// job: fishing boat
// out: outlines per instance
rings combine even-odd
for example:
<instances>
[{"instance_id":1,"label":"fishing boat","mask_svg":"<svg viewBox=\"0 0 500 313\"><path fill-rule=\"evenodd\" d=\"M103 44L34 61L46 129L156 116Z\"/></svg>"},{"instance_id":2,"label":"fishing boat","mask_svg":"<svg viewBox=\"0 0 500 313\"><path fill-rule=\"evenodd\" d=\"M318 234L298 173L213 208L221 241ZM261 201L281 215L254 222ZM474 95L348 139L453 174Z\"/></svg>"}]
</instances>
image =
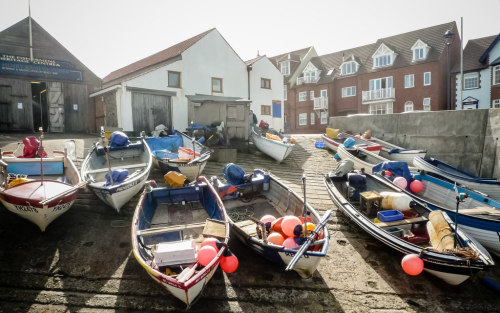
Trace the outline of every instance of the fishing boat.
<instances>
[{"instance_id":1,"label":"fishing boat","mask_svg":"<svg viewBox=\"0 0 500 313\"><path fill-rule=\"evenodd\" d=\"M80 189L86 184L83 182L75 165L64 151L53 151L49 158L43 148L43 133L41 129L40 143L35 137L28 137L23 140L24 146L24 156L16 156L13 151L3 151L0 157L1 178L0 185L0 200L8 210L36 224L43 232L52 221L70 209L76 198ZM33 148L31 155L26 155L29 147Z\"/></svg>"},{"instance_id":2,"label":"fishing boat","mask_svg":"<svg viewBox=\"0 0 500 313\"><path fill-rule=\"evenodd\" d=\"M500 257L500 242L499 238L500 228L500 202L496 201L470 189L466 189L459 185L436 177L429 173L427 174L422 173L413 175L413 179L421 181L423 189L416 193L406 190L404 190L408 195L426 204L431 210L440 210L446 212L452 220L456 221L460 228L464 230L478 241L492 253ZM457 194L466 193L468 197L459 202L457 216Z\"/></svg>"},{"instance_id":3,"label":"fishing boat","mask_svg":"<svg viewBox=\"0 0 500 313\"><path fill-rule=\"evenodd\" d=\"M432 211L423 203L417 200L413 200L398 187L382 178L376 176L337 168L336 170L325 175L324 182L331 198L344 214L370 235L385 245L402 255L418 255L423 262L423 270L439 278L452 285L458 285L480 271L494 265L493 259L483 246L459 227L458 231L451 219L440 210Z\"/></svg>"},{"instance_id":4,"label":"fishing boat","mask_svg":"<svg viewBox=\"0 0 500 313\"><path fill-rule=\"evenodd\" d=\"M416 155L412 164L417 168L429 172L435 173L443 177L452 181L455 181L465 187L470 189L479 191L483 193L488 197L500 201L500 180L497 178L482 178L460 170L448 164L434 158L424 158Z\"/></svg>"},{"instance_id":5,"label":"fishing boat","mask_svg":"<svg viewBox=\"0 0 500 313\"><path fill-rule=\"evenodd\" d=\"M210 156L210 150L199 142L181 132L176 132L175 134L165 137L150 137L145 139L151 151L154 163L165 173L172 171L178 172L186 176L189 181L196 181L197 177L201 174Z\"/></svg>"},{"instance_id":6,"label":"fishing boat","mask_svg":"<svg viewBox=\"0 0 500 313\"><path fill-rule=\"evenodd\" d=\"M111 141L109 145L105 145L104 140L95 143L93 149L86 157L81 167L81 176L87 183L87 185L104 203L113 208L118 212L130 199L140 191L148 177L152 164L152 157L148 146L145 141L144 137L138 138L133 144L124 133L114 132L111 136ZM114 144L113 139L119 138L120 144ZM103 129L100 136L104 137Z\"/></svg>"},{"instance_id":7,"label":"fishing boat","mask_svg":"<svg viewBox=\"0 0 500 313\"><path fill-rule=\"evenodd\" d=\"M375 154L379 154L383 146L377 143L371 142L362 138L358 138L353 135L343 132L341 132L337 134L335 138L333 138L326 133L322 135L323 142L324 142L326 147L332 151L337 152L339 145L343 145L347 139L352 138L351 140L354 140L353 147L361 147Z\"/></svg>"},{"instance_id":8,"label":"fishing boat","mask_svg":"<svg viewBox=\"0 0 500 313\"><path fill-rule=\"evenodd\" d=\"M260 169L255 169L253 173L242 180L228 179L226 170L230 164L225 169L226 183L216 177L214 184L220 193L227 211L232 229L237 238L256 253L283 268L297 272L302 278L310 277L315 271L321 260L326 256L329 244L329 233L325 225L331 213L329 210L324 216L320 216L317 211L289 187L272 175ZM300 218L304 216L304 208L306 211L307 219L311 226L319 226L318 234L309 248L302 252L304 257L300 257L298 248L286 247L278 242L271 242L271 236L275 227L270 224L267 228L260 218L266 216L274 216L277 226L281 217L292 216Z\"/></svg>"},{"instance_id":9,"label":"fishing boat","mask_svg":"<svg viewBox=\"0 0 500 313\"><path fill-rule=\"evenodd\" d=\"M380 163L389 161L387 159L381 156L371 152L361 147L347 148L343 145L339 145L338 148L337 153L341 160L347 159L351 159L354 163L354 168L359 170L363 169L367 173L371 174L374 166Z\"/></svg>"},{"instance_id":10,"label":"fishing boat","mask_svg":"<svg viewBox=\"0 0 500 313\"><path fill-rule=\"evenodd\" d=\"M382 148L380 151L380 156L390 160L396 161L400 161L405 162L409 164L413 164L413 160L415 156L419 156L424 158L426 154L426 150L414 149L407 149L393 144L375 137L370 137L369 141L373 142L382 146Z\"/></svg>"},{"instance_id":11,"label":"fishing boat","mask_svg":"<svg viewBox=\"0 0 500 313\"><path fill-rule=\"evenodd\" d=\"M131 235L134 257L153 279L174 296L184 302L189 308L199 296L214 274L221 260L227 249L230 227L224 206L213 186L205 177L200 176L197 181L188 186L176 188L157 188L155 182L147 182L136 208L132 222ZM201 245L205 238L215 238L220 241L221 245L218 252L209 263L203 266L197 260Z\"/></svg>"},{"instance_id":12,"label":"fishing boat","mask_svg":"<svg viewBox=\"0 0 500 313\"><path fill-rule=\"evenodd\" d=\"M284 135L276 133L267 135L267 134L262 135L258 133L255 127L252 127L251 139L260 151L274 159L279 163L286 159L292 151L294 144L292 140L288 140Z\"/></svg>"}]
</instances>

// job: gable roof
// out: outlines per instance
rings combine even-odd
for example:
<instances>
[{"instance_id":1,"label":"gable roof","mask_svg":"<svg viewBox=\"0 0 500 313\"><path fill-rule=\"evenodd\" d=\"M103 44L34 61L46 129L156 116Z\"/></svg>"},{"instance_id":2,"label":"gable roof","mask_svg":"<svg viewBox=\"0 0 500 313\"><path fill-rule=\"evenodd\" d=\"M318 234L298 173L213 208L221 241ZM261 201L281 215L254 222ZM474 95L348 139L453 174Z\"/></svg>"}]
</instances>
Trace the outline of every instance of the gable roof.
<instances>
[{"instance_id":1,"label":"gable roof","mask_svg":"<svg viewBox=\"0 0 500 313\"><path fill-rule=\"evenodd\" d=\"M122 68L112 72L102 79L104 83L108 83L135 72L141 70L145 69L160 63L179 56L185 51L192 46L197 42L215 29L213 28L174 45L161 51L126 66Z\"/></svg>"},{"instance_id":2,"label":"gable roof","mask_svg":"<svg viewBox=\"0 0 500 313\"><path fill-rule=\"evenodd\" d=\"M463 71L468 71L482 69L488 67L488 63L487 65L486 62L480 60L483 56L499 35L495 35L491 36L481 38L473 39L468 41L466 46L463 51ZM451 72L456 73L460 72L460 60L452 68Z\"/></svg>"},{"instance_id":3,"label":"gable roof","mask_svg":"<svg viewBox=\"0 0 500 313\"><path fill-rule=\"evenodd\" d=\"M269 60L280 70L280 62L285 60L288 59L288 55L290 55L290 60L295 61L290 63L290 73L294 73L303 57L311 50L312 46L305 48L285 53L276 56L270 57L269 56Z\"/></svg>"},{"instance_id":4,"label":"gable roof","mask_svg":"<svg viewBox=\"0 0 500 313\"><path fill-rule=\"evenodd\" d=\"M249 66L253 64L259 60L267 56L263 55L261 56L257 56L257 57L244 62L246 66Z\"/></svg>"},{"instance_id":5,"label":"gable roof","mask_svg":"<svg viewBox=\"0 0 500 313\"><path fill-rule=\"evenodd\" d=\"M65 61L74 64L78 70L82 70L83 74L83 82L88 82L98 86L101 86L101 79L88 68L31 17L32 26L33 44L32 43L34 58L38 58L49 59L59 61ZM26 38L29 38L29 16L0 32L0 51L8 54L30 57L30 50Z\"/></svg>"},{"instance_id":6,"label":"gable roof","mask_svg":"<svg viewBox=\"0 0 500 313\"><path fill-rule=\"evenodd\" d=\"M500 39L500 35L499 33L496 37L483 54L478 61L482 63L485 62L487 57L488 57L489 53L495 46L499 41Z\"/></svg>"},{"instance_id":7,"label":"gable roof","mask_svg":"<svg viewBox=\"0 0 500 313\"><path fill-rule=\"evenodd\" d=\"M434 62L439 60L446 46L443 40L443 34L448 30L456 30L456 23L454 21L425 28L400 34L384 38L378 39L375 44L375 50L372 54L383 44L398 54L393 64L390 68L398 68L412 65L417 63L417 62L413 62L413 52L411 49L413 46L419 39L427 44L430 48L429 52L425 60L419 61L418 64L430 62ZM373 69L373 59L370 57L366 59L366 67L368 72L373 72L380 69ZM455 40L459 40L457 32L455 35L456 36Z\"/></svg>"}]
</instances>

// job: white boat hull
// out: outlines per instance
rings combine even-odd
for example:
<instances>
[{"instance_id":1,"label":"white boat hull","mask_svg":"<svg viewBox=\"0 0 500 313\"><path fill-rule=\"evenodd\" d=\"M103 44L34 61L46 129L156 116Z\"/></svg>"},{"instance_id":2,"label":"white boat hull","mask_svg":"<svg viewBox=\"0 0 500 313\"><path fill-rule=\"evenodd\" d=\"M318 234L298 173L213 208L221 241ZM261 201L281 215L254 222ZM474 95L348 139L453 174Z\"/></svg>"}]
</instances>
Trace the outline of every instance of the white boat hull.
<instances>
[{"instance_id":1,"label":"white boat hull","mask_svg":"<svg viewBox=\"0 0 500 313\"><path fill-rule=\"evenodd\" d=\"M292 151L294 144L289 143L285 143L274 140L268 139L259 135L253 131L252 134L252 139L257 148L262 152L274 159L278 162L282 162L283 160L287 158Z\"/></svg>"},{"instance_id":2,"label":"white boat hull","mask_svg":"<svg viewBox=\"0 0 500 313\"><path fill-rule=\"evenodd\" d=\"M118 212L120 212L120 209L133 197L141 190L144 184L148 177L148 175L143 175L136 179L129 182L124 183L117 186L102 186L103 182L88 184L88 186L104 203L113 208Z\"/></svg>"},{"instance_id":3,"label":"white boat hull","mask_svg":"<svg viewBox=\"0 0 500 313\"><path fill-rule=\"evenodd\" d=\"M341 144L338 148L337 153L342 160L347 159L351 159L354 164L354 168L359 170L364 169L366 173L372 174L373 167L378 164L383 162L387 162L388 160L376 154L370 152L363 149L363 153L367 155L367 156L373 162L368 162L360 159L356 157L352 154Z\"/></svg>"}]
</instances>

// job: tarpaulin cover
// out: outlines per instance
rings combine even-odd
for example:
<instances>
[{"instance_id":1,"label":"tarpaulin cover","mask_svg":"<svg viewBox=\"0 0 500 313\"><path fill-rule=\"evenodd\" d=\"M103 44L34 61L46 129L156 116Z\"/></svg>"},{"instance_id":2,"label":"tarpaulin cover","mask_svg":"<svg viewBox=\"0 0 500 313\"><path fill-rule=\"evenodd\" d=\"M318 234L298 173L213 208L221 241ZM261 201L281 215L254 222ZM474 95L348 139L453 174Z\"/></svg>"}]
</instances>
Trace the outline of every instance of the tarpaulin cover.
<instances>
[{"instance_id":1,"label":"tarpaulin cover","mask_svg":"<svg viewBox=\"0 0 500 313\"><path fill-rule=\"evenodd\" d=\"M170 135L172 136L163 137L151 138L147 138L146 141L151 150L154 155L156 151L167 150L171 152L177 152L179 147L183 147L183 141L182 136L176 135Z\"/></svg>"},{"instance_id":2,"label":"tarpaulin cover","mask_svg":"<svg viewBox=\"0 0 500 313\"><path fill-rule=\"evenodd\" d=\"M233 185L238 185L242 183L244 179L245 175L245 171L240 167L239 166L232 163L228 163L225 167L223 173L224 173L224 177L228 183L232 184Z\"/></svg>"},{"instance_id":3,"label":"tarpaulin cover","mask_svg":"<svg viewBox=\"0 0 500 313\"><path fill-rule=\"evenodd\" d=\"M128 146L130 143L130 141L128 137L125 133L118 131L116 131L112 133L110 137L110 148L117 147Z\"/></svg>"},{"instance_id":4,"label":"tarpaulin cover","mask_svg":"<svg viewBox=\"0 0 500 313\"><path fill-rule=\"evenodd\" d=\"M122 183L128 176L128 170L124 169L119 169L117 170L113 170L112 173L113 183L116 184ZM109 172L105 174L106 182L103 186L107 186L111 185L111 181L110 179Z\"/></svg>"},{"instance_id":5,"label":"tarpaulin cover","mask_svg":"<svg viewBox=\"0 0 500 313\"><path fill-rule=\"evenodd\" d=\"M407 181L409 187L409 184L413 179L408 167L408 165L406 162L396 161L388 161L379 164L373 167L372 171L375 173L375 172L379 172L383 170L387 170L391 172L395 177L400 177L398 176L404 177Z\"/></svg>"}]
</instances>

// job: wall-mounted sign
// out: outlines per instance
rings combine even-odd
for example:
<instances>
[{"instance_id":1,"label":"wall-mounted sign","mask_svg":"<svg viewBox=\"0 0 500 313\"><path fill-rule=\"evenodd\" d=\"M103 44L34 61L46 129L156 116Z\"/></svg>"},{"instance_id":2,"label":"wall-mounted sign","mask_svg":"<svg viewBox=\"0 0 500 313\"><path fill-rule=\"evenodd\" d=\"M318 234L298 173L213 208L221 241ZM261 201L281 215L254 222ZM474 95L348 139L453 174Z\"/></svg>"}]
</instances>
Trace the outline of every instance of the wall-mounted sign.
<instances>
[{"instance_id":1,"label":"wall-mounted sign","mask_svg":"<svg viewBox=\"0 0 500 313\"><path fill-rule=\"evenodd\" d=\"M18 106L17 104L18 109L22 109L23 108L23 104L22 103L18 103Z\"/></svg>"},{"instance_id":2,"label":"wall-mounted sign","mask_svg":"<svg viewBox=\"0 0 500 313\"><path fill-rule=\"evenodd\" d=\"M73 110L77 111L78 109L78 104L73 104Z\"/></svg>"},{"instance_id":3,"label":"wall-mounted sign","mask_svg":"<svg viewBox=\"0 0 500 313\"><path fill-rule=\"evenodd\" d=\"M83 72L79 70L70 62L39 58L35 58L31 62L29 57L12 55L0 53L0 74L10 75L27 76L41 78L51 78L76 81L83 81Z\"/></svg>"}]
</instances>

